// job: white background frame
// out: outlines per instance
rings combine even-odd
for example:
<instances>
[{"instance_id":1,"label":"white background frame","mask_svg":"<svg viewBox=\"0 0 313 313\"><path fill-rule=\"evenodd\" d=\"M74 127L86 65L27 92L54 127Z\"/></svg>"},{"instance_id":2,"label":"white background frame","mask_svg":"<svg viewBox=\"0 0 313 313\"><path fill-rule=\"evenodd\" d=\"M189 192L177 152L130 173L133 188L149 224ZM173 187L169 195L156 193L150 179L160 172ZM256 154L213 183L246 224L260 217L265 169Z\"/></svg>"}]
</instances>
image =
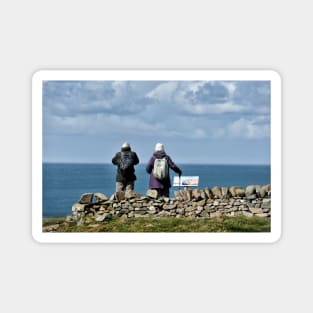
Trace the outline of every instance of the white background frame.
<instances>
[{"instance_id":1,"label":"white background frame","mask_svg":"<svg viewBox=\"0 0 313 313\"><path fill-rule=\"evenodd\" d=\"M42 243L272 243L278 241L281 235L281 216L282 212L281 203L281 126L282 107L281 98L281 79L279 74L272 70L43 70L35 73L32 80L32 235L35 240ZM271 232L265 233L42 233L42 84L44 80L185 80L264 80L271 81Z\"/></svg>"}]
</instances>

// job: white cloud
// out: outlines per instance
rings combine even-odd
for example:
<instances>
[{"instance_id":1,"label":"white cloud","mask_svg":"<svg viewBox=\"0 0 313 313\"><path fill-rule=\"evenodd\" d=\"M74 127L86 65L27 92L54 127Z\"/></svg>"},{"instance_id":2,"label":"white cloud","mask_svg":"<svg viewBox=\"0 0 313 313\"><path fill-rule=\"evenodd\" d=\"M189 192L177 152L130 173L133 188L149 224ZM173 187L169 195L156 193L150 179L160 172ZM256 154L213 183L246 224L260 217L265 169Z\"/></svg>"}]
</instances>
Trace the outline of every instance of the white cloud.
<instances>
[{"instance_id":1,"label":"white cloud","mask_svg":"<svg viewBox=\"0 0 313 313\"><path fill-rule=\"evenodd\" d=\"M232 82L222 82L222 86L223 84L228 90L230 94L233 94L235 91L237 87L236 88L236 83Z\"/></svg>"},{"instance_id":2,"label":"white cloud","mask_svg":"<svg viewBox=\"0 0 313 313\"><path fill-rule=\"evenodd\" d=\"M233 113L237 113L246 111L246 108L243 106L235 104L230 102L225 102L227 103L211 104L195 104L185 103L182 108L182 110L188 113L197 115L206 114L214 114Z\"/></svg>"},{"instance_id":3,"label":"white cloud","mask_svg":"<svg viewBox=\"0 0 313 313\"><path fill-rule=\"evenodd\" d=\"M261 121L258 119L249 120L244 118L240 118L226 126L225 128L221 129L217 129L215 132L215 137L223 137L227 136L232 137L239 137L249 139L254 139L268 137L270 136L270 123L263 123L264 119Z\"/></svg>"},{"instance_id":4,"label":"white cloud","mask_svg":"<svg viewBox=\"0 0 313 313\"><path fill-rule=\"evenodd\" d=\"M174 95L178 85L178 82L174 81L170 81L168 82L162 83L155 88L149 92L147 93L147 97L161 101L168 101L172 99L173 95Z\"/></svg>"}]
</instances>

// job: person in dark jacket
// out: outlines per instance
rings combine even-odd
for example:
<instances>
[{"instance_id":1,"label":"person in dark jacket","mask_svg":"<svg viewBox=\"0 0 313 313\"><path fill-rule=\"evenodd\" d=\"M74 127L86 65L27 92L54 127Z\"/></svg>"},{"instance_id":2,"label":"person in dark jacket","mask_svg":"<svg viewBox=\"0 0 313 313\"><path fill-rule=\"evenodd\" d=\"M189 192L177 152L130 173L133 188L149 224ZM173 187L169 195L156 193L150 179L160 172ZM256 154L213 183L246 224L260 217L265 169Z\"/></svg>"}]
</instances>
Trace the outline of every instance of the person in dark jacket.
<instances>
[{"instance_id":1,"label":"person in dark jacket","mask_svg":"<svg viewBox=\"0 0 313 313\"><path fill-rule=\"evenodd\" d=\"M163 180L158 180L158 179L154 177L153 172L154 163L155 159L159 159L166 158L169 168L176 172L179 176L183 175L181 170L172 160L169 155L166 154L164 149L164 145L161 143L157 143L155 147L155 151L149 162L146 167L146 171L150 174L149 189L153 189L158 191L158 198L163 197L169 197L169 190L171 186L170 178L169 174L168 177Z\"/></svg>"},{"instance_id":2,"label":"person in dark jacket","mask_svg":"<svg viewBox=\"0 0 313 313\"><path fill-rule=\"evenodd\" d=\"M112 163L117 166L116 183L116 192L123 191L133 190L134 188L134 183L136 179L135 170L134 166L138 164L139 163L139 159L136 153L132 151L130 146L128 142L124 142L121 148L121 151L116 153L114 157L112 159ZM123 171L120 167L121 163L121 159L123 158L126 157L129 161L130 165L127 169Z\"/></svg>"}]
</instances>

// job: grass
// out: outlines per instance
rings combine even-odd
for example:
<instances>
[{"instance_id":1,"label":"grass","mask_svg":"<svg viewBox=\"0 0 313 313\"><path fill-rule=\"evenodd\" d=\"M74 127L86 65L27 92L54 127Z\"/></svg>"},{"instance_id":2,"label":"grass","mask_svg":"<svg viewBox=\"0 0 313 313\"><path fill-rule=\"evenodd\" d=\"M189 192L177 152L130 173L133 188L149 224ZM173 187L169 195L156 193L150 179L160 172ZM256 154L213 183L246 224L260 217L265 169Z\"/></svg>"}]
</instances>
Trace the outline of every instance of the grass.
<instances>
[{"instance_id":1,"label":"grass","mask_svg":"<svg viewBox=\"0 0 313 313\"><path fill-rule=\"evenodd\" d=\"M43 226L46 226L58 224L57 232L215 232L270 232L270 219L258 217L247 217L243 216L229 217L225 216L220 218L163 218L147 217L123 219L114 217L103 222L96 222L86 223L81 226L77 226L76 223L64 223L65 219L63 218L47 218L43 219Z\"/></svg>"}]
</instances>

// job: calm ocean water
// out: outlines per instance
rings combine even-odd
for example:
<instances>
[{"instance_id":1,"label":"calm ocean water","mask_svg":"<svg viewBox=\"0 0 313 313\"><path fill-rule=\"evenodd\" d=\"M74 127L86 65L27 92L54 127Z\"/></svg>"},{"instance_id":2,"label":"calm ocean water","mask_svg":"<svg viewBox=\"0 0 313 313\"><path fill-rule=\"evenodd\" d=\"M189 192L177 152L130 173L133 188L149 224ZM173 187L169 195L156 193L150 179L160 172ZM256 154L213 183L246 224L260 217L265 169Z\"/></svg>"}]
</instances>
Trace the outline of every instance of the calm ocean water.
<instances>
[{"instance_id":1,"label":"calm ocean water","mask_svg":"<svg viewBox=\"0 0 313 313\"><path fill-rule=\"evenodd\" d=\"M81 194L86 193L94 193L99 192L103 193L109 197L115 192L115 182L116 168L110 164L61 164L43 163L43 217L56 217L70 215L72 205L79 200ZM245 187L251 184L259 184L261 185L270 184L270 165L202 165L198 164L188 165L179 165L183 172L183 176L199 176L199 188L219 186L238 186ZM136 167L136 172L137 180L135 184L135 191L145 195L148 188L149 175L145 171L145 165L141 164ZM179 187L171 187L171 198L174 192ZM177 174L171 171L171 177Z\"/></svg>"}]
</instances>

